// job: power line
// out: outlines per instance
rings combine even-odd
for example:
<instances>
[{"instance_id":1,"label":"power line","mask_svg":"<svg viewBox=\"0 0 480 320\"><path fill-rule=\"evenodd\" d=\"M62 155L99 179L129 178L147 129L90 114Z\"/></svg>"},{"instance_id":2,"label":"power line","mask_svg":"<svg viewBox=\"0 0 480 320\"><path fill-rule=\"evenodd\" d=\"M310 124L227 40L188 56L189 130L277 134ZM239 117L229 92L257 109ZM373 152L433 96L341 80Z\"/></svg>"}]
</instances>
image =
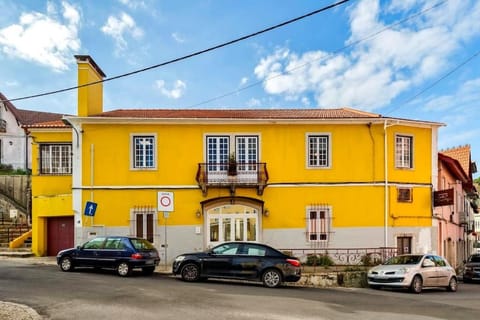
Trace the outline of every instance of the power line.
<instances>
[{"instance_id":1,"label":"power line","mask_svg":"<svg viewBox=\"0 0 480 320\"><path fill-rule=\"evenodd\" d=\"M393 29L393 27L400 25L407 21L412 20L417 17L426 13L438 7L449 0L443 0L423 10L413 14L401 20L391 24L365 37L352 42L338 49L333 51L329 56L330 57L358 44L374 38L384 32ZM322 57L322 58L311 60L301 65L288 69L277 74L273 76L267 77L266 79L255 82L243 87L229 92L189 106L186 108L194 108L204 104L224 98L228 96L234 95L240 92L274 79L283 76L283 75L292 73L297 70L305 67L312 64L314 62L325 60L328 57Z\"/></svg>"},{"instance_id":2,"label":"power line","mask_svg":"<svg viewBox=\"0 0 480 320\"><path fill-rule=\"evenodd\" d=\"M271 31L306 18L341 5L350 1L351 0L342 0L337 2L295 18L286 21L281 23L261 30L235 39L221 44L180 57L168 61L144 68L112 77L89 83L82 85L70 87L38 94L16 98L5 100L0 100L0 102L17 101L35 98L64 92L114 80L150 70L191 58L205 53L231 45L236 43L259 35Z\"/></svg>"},{"instance_id":3,"label":"power line","mask_svg":"<svg viewBox=\"0 0 480 320\"><path fill-rule=\"evenodd\" d=\"M476 51L473 55L470 56L465 60L458 64L453 68L441 77L411 97L407 99L402 103L401 103L396 107L395 107L386 113L384 114L389 114L401 107L401 106L406 105L424 93L429 90L448 77L467 64L480 55L480 51Z\"/></svg>"}]
</instances>

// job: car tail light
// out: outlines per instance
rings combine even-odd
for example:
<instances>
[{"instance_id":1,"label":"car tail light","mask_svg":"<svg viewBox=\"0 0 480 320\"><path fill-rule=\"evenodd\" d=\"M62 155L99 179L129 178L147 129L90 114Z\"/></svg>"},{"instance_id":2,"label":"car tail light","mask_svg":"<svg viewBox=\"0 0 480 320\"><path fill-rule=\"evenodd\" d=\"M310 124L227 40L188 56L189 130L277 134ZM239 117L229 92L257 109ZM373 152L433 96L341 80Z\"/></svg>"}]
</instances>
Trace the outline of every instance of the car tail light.
<instances>
[{"instance_id":1,"label":"car tail light","mask_svg":"<svg viewBox=\"0 0 480 320\"><path fill-rule=\"evenodd\" d=\"M138 253L135 253L131 255L131 258L134 259L141 259L143 258L142 254Z\"/></svg>"},{"instance_id":2,"label":"car tail light","mask_svg":"<svg viewBox=\"0 0 480 320\"><path fill-rule=\"evenodd\" d=\"M291 259L286 259L287 262L291 265L296 267L300 267L301 265L300 261L299 260Z\"/></svg>"}]
</instances>

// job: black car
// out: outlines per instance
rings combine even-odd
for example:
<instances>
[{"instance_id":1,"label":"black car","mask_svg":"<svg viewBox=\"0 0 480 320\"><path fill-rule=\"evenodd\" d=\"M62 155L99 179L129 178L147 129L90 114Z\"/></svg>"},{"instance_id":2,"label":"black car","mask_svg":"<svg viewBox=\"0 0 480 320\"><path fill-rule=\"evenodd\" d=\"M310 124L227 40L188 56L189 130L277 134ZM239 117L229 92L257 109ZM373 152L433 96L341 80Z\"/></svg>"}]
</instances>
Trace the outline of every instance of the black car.
<instances>
[{"instance_id":1,"label":"black car","mask_svg":"<svg viewBox=\"0 0 480 320\"><path fill-rule=\"evenodd\" d=\"M180 275L184 281L196 281L209 278L238 279L244 280L261 281L267 287L278 287L284 282L297 282L301 277L301 264L298 258L292 257L264 244L248 242L226 242L204 252L188 253L177 256L173 264L172 270L174 275Z\"/></svg>"},{"instance_id":2,"label":"black car","mask_svg":"<svg viewBox=\"0 0 480 320\"><path fill-rule=\"evenodd\" d=\"M468 283L466 282L480 281L480 254L472 254L465 263L465 267L463 277L463 282Z\"/></svg>"},{"instance_id":3,"label":"black car","mask_svg":"<svg viewBox=\"0 0 480 320\"><path fill-rule=\"evenodd\" d=\"M119 236L106 236L104 237L97 237L77 247L59 251L56 257L57 263L60 267L62 271L71 271L77 267L87 267L113 269L117 272L119 276L128 276L132 273L133 269L142 269L143 273L148 275L153 273L160 260L158 252L154 246L148 241L142 238Z\"/></svg>"}]
</instances>

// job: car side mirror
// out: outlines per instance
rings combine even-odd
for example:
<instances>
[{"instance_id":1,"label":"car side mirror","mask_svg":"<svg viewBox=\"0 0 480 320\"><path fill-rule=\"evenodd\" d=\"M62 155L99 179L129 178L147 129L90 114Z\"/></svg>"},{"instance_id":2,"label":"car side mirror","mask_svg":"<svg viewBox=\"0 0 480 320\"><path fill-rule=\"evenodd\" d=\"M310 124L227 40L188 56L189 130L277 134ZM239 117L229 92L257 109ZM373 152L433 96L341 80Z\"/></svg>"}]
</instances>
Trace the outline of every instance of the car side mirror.
<instances>
[{"instance_id":1,"label":"car side mirror","mask_svg":"<svg viewBox=\"0 0 480 320\"><path fill-rule=\"evenodd\" d=\"M432 260L428 259L425 259L422 265L424 267L434 267L435 265L435 264Z\"/></svg>"}]
</instances>

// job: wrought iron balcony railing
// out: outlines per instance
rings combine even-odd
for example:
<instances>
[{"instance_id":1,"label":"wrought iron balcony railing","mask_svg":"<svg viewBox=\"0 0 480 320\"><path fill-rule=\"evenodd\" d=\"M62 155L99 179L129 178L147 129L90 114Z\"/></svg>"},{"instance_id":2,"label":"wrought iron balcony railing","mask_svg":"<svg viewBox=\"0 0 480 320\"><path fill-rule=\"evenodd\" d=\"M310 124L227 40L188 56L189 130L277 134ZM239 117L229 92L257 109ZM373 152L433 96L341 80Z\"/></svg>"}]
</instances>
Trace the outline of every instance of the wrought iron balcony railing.
<instances>
[{"instance_id":1,"label":"wrought iron balcony railing","mask_svg":"<svg viewBox=\"0 0 480 320\"><path fill-rule=\"evenodd\" d=\"M196 180L202 190L203 194L206 195L209 188L213 187L218 188L229 188L232 195L234 194L237 187L248 188L257 188L257 194L261 196L268 180L268 173L266 167L266 163L199 163L196 178Z\"/></svg>"}]
</instances>

